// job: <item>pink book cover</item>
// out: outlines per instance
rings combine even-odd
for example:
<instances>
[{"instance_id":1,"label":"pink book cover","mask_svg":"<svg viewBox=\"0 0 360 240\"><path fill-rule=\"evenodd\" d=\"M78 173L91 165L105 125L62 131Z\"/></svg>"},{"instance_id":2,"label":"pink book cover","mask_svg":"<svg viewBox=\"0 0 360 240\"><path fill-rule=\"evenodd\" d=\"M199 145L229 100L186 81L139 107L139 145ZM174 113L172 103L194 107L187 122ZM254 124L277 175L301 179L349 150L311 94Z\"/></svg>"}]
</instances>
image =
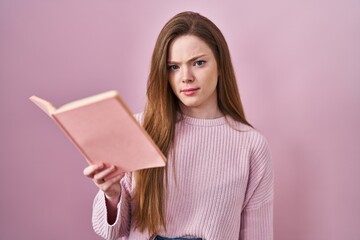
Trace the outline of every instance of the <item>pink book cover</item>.
<instances>
[{"instance_id":1,"label":"pink book cover","mask_svg":"<svg viewBox=\"0 0 360 240\"><path fill-rule=\"evenodd\" d=\"M68 104L56 109L47 101L35 96L29 98L55 121L56 121L70 139L77 147L83 155L89 164L101 162L117 166L118 172L121 169L126 172L135 171L135 170L165 166L166 159L160 150L147 133L140 125L133 116L130 110L122 100L116 91L111 91L100 94ZM117 173L116 171L112 176Z\"/></svg>"}]
</instances>

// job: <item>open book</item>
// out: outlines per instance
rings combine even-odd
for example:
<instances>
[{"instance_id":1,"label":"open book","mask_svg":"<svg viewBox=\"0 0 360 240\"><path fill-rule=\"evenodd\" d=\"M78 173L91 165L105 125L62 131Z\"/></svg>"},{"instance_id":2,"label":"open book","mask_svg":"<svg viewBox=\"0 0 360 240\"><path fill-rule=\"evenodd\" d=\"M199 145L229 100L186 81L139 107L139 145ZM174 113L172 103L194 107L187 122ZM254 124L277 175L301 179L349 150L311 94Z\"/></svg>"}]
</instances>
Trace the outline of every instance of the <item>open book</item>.
<instances>
[{"instance_id":1,"label":"open book","mask_svg":"<svg viewBox=\"0 0 360 240\"><path fill-rule=\"evenodd\" d=\"M95 164L99 162L103 162L108 165L115 165L119 171L121 170L127 172L141 169L165 166L166 158L159 149L148 134L140 125L133 116L130 110L122 100L116 91L110 91L69 103L56 109L50 102L35 96L29 98L33 102L55 121L77 147L83 155L89 164ZM112 176L118 172L115 172Z\"/></svg>"}]
</instances>

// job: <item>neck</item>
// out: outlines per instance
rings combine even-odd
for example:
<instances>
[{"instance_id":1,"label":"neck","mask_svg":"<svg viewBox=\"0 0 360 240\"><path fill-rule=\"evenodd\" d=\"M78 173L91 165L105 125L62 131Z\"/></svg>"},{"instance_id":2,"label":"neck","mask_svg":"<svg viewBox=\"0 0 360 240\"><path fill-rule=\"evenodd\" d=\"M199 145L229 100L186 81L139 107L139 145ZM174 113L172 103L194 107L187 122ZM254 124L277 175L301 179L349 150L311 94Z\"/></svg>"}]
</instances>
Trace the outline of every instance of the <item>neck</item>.
<instances>
[{"instance_id":1,"label":"neck","mask_svg":"<svg viewBox=\"0 0 360 240\"><path fill-rule=\"evenodd\" d=\"M189 108L186 107L181 105L180 108L182 113L188 116L193 118L206 119L214 119L222 117L224 115L220 110L218 107L210 109L205 109L207 110L202 109L198 109L193 107Z\"/></svg>"}]
</instances>

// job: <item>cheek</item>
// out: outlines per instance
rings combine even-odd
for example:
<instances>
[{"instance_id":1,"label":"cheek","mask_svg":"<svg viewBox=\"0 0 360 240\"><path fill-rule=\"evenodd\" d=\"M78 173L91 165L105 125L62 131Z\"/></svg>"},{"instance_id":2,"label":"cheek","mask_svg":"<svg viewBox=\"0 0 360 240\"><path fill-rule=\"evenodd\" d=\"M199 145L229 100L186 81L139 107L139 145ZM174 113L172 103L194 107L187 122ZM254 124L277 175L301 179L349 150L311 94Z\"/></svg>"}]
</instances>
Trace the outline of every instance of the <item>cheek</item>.
<instances>
[{"instance_id":1,"label":"cheek","mask_svg":"<svg viewBox=\"0 0 360 240\"><path fill-rule=\"evenodd\" d=\"M176 94L177 90L176 92L176 86L174 82L176 82L174 80L169 77L168 81L171 88L174 93Z\"/></svg>"},{"instance_id":2,"label":"cheek","mask_svg":"<svg viewBox=\"0 0 360 240\"><path fill-rule=\"evenodd\" d=\"M218 83L218 77L214 77L214 75L211 80L211 82L209 82L208 87L209 94L211 94L215 92L216 92L217 87Z\"/></svg>"},{"instance_id":3,"label":"cheek","mask_svg":"<svg viewBox=\"0 0 360 240\"><path fill-rule=\"evenodd\" d=\"M217 86L218 80L218 78L217 71L213 71L209 73L207 73L204 77L203 75L203 79L205 79L207 83L206 85L211 89Z\"/></svg>"}]
</instances>

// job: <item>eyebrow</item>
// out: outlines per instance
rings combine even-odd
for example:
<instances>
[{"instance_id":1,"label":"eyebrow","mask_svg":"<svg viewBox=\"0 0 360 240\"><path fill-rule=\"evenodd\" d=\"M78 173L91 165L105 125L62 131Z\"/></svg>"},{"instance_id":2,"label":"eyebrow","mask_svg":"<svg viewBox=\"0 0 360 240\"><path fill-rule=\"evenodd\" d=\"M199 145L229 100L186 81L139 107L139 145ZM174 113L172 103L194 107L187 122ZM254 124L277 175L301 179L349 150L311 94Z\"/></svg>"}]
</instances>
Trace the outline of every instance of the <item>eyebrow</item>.
<instances>
[{"instance_id":1,"label":"eyebrow","mask_svg":"<svg viewBox=\"0 0 360 240\"><path fill-rule=\"evenodd\" d=\"M200 54L202 55L197 55L197 56L190 58L192 59L187 60L187 63L191 62L195 60L206 56L206 54ZM178 64L178 62L174 61L167 61L167 64Z\"/></svg>"}]
</instances>

